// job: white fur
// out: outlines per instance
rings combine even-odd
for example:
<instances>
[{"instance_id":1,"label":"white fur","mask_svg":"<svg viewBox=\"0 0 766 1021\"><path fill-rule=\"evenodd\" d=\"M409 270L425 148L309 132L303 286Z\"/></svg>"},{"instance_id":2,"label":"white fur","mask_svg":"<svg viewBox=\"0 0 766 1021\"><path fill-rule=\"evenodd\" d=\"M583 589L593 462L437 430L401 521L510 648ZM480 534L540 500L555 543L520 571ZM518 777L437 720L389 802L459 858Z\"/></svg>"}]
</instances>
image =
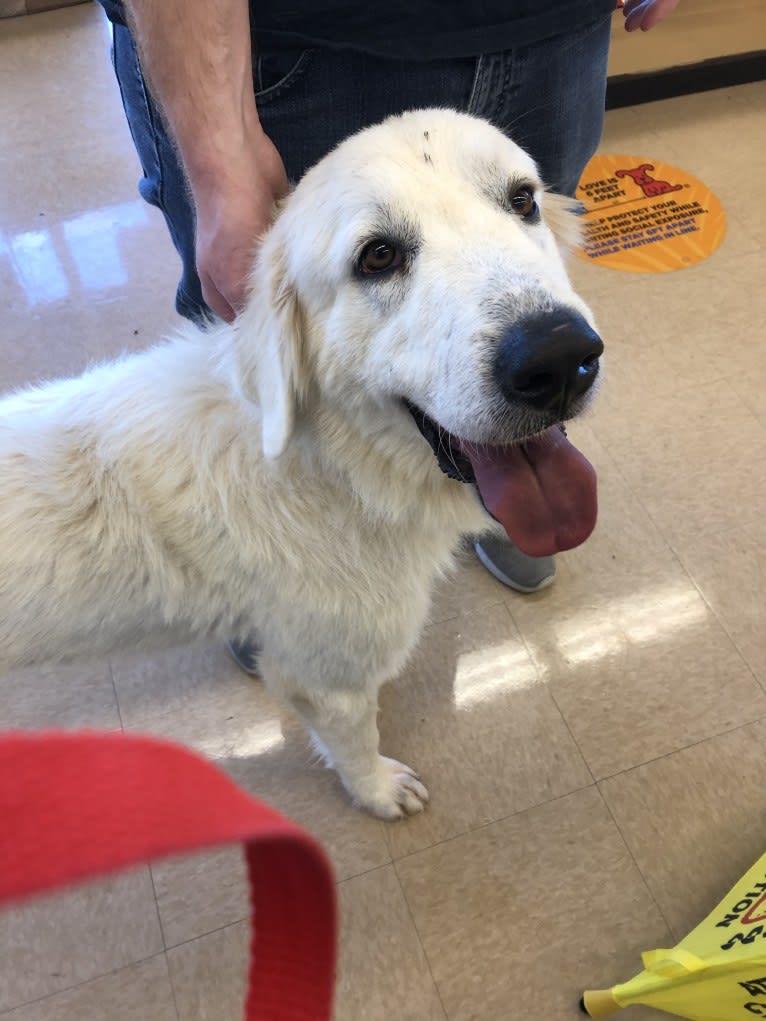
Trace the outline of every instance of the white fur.
<instances>
[{"instance_id":1,"label":"white fur","mask_svg":"<svg viewBox=\"0 0 766 1021\"><path fill-rule=\"evenodd\" d=\"M400 399L407 396L447 429L467 440L511 441L521 433L511 418L497 437L498 399L486 371L493 341L511 316L560 301L590 315L571 289L552 233L546 225L528 226L489 197L490 187L518 176L538 180L533 160L488 124L443 109L409 113L352 137L309 172L287 201L256 257L248 306L237 322L201 332L192 327L146 352L4 398L0 409L0 669L192 638L259 636L263 679L298 710L356 802L386 819L421 809L428 793L409 768L378 755L377 688L400 670L422 631L434 579L449 565L458 537L490 526L473 487L446 478ZM352 265L362 243L380 231L381 215L410 222L421 242L409 270L383 281L358 280Z\"/></svg>"}]
</instances>

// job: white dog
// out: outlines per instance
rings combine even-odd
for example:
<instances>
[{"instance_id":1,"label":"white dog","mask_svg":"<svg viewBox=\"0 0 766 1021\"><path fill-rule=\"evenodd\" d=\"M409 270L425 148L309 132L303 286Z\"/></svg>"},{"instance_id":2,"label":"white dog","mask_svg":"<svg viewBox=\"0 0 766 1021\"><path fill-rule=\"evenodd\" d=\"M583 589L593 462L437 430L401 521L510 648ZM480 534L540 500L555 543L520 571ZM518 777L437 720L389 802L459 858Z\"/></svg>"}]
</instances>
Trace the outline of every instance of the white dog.
<instances>
[{"instance_id":1,"label":"white dog","mask_svg":"<svg viewBox=\"0 0 766 1021\"><path fill-rule=\"evenodd\" d=\"M377 691L402 667L426 620L433 581L448 565L460 535L484 531L498 519L521 548L536 555L570 547L586 539L595 521L594 472L556 426L585 407L603 349L586 306L571 289L553 232L572 229L562 201L543 192L534 161L488 123L446 110L423 110L396 117L351 137L310 171L284 204L256 257L247 308L234 324L186 330L158 346L65 380L16 393L0 402L0 669L193 638L258 638L264 681L296 709L357 804L386 819L421 810L428 794L412 769L378 754Z\"/></svg>"}]
</instances>

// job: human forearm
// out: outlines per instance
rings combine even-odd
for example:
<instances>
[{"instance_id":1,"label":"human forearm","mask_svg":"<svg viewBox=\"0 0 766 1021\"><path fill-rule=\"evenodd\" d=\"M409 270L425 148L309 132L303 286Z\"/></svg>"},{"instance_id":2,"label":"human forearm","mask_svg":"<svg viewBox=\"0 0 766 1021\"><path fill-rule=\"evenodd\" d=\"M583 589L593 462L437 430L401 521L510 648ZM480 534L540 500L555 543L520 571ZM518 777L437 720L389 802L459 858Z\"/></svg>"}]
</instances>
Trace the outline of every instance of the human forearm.
<instances>
[{"instance_id":1,"label":"human forearm","mask_svg":"<svg viewBox=\"0 0 766 1021\"><path fill-rule=\"evenodd\" d=\"M138 45L143 72L177 145L191 183L219 174L222 168L236 162L260 130L253 90L248 2L242 0L127 0L126 7L132 31Z\"/></svg>"},{"instance_id":2,"label":"human forearm","mask_svg":"<svg viewBox=\"0 0 766 1021\"><path fill-rule=\"evenodd\" d=\"M248 0L126 0L129 22L138 47L142 69L178 149L194 202L197 270L207 305L220 316L230 320L242 306L255 244L272 219L275 203L288 189L283 161L269 138L264 134L257 114L252 75Z\"/></svg>"}]
</instances>

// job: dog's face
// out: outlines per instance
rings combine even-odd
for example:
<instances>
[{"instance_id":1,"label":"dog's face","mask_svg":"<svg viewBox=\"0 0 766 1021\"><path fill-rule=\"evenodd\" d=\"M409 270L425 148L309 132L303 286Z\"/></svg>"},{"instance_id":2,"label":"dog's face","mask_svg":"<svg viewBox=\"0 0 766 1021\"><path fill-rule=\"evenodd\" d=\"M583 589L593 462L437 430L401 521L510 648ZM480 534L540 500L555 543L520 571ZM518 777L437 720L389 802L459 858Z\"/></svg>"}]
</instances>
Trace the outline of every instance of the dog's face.
<instances>
[{"instance_id":1,"label":"dog's face","mask_svg":"<svg viewBox=\"0 0 766 1021\"><path fill-rule=\"evenodd\" d=\"M573 217L557 197L545 194L533 159L488 123L446 110L426 110L403 115L354 135L312 169L291 195L262 248L254 276L253 305L267 300L277 309L278 352L255 352L267 455L278 455L290 434L294 396L311 379L325 399L351 415L389 415L392 429L420 430L433 447L443 472L473 482L487 459L483 454L535 436L578 413L588 402L602 348L588 309L569 284L552 226L571 233ZM270 291L257 300L268 275Z\"/></svg>"}]
</instances>

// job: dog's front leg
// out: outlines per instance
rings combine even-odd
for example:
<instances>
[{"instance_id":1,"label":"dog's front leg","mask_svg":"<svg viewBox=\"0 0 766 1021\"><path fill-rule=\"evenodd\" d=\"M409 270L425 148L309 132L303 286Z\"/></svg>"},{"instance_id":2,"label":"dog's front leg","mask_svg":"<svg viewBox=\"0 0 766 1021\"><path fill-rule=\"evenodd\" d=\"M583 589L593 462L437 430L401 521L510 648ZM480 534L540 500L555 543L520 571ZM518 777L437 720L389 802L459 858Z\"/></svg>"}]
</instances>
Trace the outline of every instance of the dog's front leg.
<instances>
[{"instance_id":1,"label":"dog's front leg","mask_svg":"<svg viewBox=\"0 0 766 1021\"><path fill-rule=\"evenodd\" d=\"M293 690L289 700L310 731L314 745L329 765L334 767L355 803L380 818L391 820L422 811L428 799L428 792L415 772L408 766L379 754L379 734L377 724L377 692L349 689L335 689L319 692L310 692L305 689Z\"/></svg>"}]
</instances>

